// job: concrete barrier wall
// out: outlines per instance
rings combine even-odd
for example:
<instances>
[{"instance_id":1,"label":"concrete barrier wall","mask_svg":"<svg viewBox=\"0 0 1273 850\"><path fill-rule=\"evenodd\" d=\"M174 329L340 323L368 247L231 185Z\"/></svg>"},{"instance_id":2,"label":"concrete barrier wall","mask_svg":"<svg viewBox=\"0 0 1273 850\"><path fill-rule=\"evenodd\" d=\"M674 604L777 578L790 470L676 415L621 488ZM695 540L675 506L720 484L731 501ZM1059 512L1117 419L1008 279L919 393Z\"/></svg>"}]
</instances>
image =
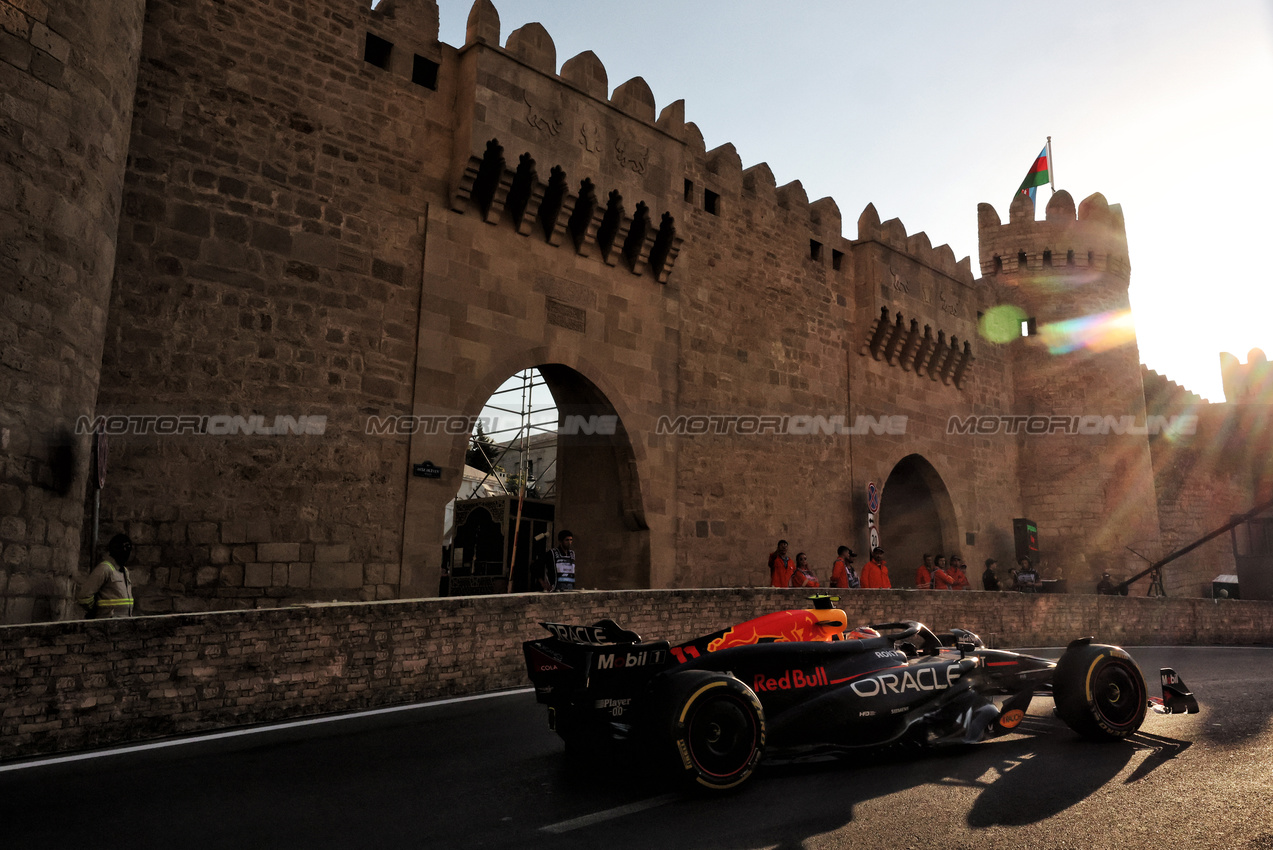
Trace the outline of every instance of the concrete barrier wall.
<instances>
[{"instance_id":1,"label":"concrete barrier wall","mask_svg":"<svg viewBox=\"0 0 1273 850\"><path fill-rule=\"evenodd\" d=\"M409 703L417 700L527 685L520 642L545 635L538 622L590 623L608 616L648 638L684 640L778 609L808 606L806 591L760 588L625 591L432 599L22 625L0 627L0 760L87 749L269 721ZM999 647L1056 646L1086 634L1115 645L1273 644L1273 603L1226 600L898 591L845 591L840 603L852 624L917 618L937 630L965 626Z\"/></svg>"}]
</instances>

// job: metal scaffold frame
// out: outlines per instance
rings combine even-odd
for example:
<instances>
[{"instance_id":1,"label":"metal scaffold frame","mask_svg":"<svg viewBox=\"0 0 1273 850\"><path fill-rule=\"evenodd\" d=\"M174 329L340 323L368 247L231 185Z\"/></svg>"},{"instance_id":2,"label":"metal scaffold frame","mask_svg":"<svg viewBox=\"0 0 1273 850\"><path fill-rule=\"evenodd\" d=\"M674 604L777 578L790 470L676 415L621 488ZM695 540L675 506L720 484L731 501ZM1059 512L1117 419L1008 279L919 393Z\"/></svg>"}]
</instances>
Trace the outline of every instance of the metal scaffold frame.
<instances>
[{"instance_id":1,"label":"metal scaffold frame","mask_svg":"<svg viewBox=\"0 0 1273 850\"><path fill-rule=\"evenodd\" d=\"M536 406L535 389L540 388L552 398L551 392L538 369L527 369L514 375L492 394L484 407L482 420L493 414L508 414L515 418L516 425L481 432L494 443L495 452L493 458L486 446L477 440L478 427L471 436L470 446L480 451L492 470L503 469L503 474L487 471L478 486L493 478L506 495L517 495L522 481L536 498L549 499L555 497L555 478L546 491L539 491L535 484L556 466L557 404ZM538 444L537 448L554 448L553 459L536 477L531 474L529 453L531 437L540 434L552 435L552 442ZM517 452L517 466L510 474L503 462L510 452Z\"/></svg>"}]
</instances>

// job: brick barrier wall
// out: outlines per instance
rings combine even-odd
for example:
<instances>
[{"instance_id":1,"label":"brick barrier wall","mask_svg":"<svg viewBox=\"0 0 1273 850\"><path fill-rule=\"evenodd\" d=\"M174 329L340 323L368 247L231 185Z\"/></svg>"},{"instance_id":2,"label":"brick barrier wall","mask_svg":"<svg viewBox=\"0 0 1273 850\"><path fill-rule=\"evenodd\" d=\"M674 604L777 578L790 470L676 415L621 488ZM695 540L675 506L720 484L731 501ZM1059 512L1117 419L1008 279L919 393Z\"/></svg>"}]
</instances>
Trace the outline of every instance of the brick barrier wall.
<instances>
[{"instance_id":1,"label":"brick barrier wall","mask_svg":"<svg viewBox=\"0 0 1273 850\"><path fill-rule=\"evenodd\" d=\"M527 685L519 644L545 634L538 621L589 623L608 616L649 638L688 639L773 610L807 606L807 592L752 588L622 591L567 594L467 597L143 617L126 620L78 621L0 627L0 760L79 750L283 719L410 703L417 700ZM846 592L840 603L854 623L917 618L937 630L968 627L1000 647L1062 645L1077 636L1094 635L1099 641L1127 645L1180 644L1273 644L1273 603L1181 598L1159 599L1001 593L902 591Z\"/></svg>"}]
</instances>

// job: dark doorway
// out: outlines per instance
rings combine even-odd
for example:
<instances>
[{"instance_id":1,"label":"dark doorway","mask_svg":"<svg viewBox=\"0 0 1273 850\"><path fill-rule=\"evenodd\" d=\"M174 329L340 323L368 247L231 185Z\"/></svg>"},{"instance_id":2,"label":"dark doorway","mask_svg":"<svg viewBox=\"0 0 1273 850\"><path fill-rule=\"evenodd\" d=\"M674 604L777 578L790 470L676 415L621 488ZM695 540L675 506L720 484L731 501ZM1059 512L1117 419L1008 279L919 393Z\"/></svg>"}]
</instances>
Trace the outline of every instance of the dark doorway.
<instances>
[{"instance_id":1,"label":"dark doorway","mask_svg":"<svg viewBox=\"0 0 1273 850\"><path fill-rule=\"evenodd\" d=\"M916 570L925 554L950 556L960 554L954 547L953 510L948 492L937 471L921 455L909 455L897 463L886 481L880 497L879 530L881 545L886 551L891 581L894 587L914 587Z\"/></svg>"}]
</instances>

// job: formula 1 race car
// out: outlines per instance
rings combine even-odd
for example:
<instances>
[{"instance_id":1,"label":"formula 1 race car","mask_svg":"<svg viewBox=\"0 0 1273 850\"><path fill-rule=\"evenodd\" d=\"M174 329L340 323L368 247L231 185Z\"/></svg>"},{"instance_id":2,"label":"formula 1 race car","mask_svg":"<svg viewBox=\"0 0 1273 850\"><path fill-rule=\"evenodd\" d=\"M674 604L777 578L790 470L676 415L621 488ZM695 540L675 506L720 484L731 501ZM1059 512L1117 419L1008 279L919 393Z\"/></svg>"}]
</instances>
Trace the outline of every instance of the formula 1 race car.
<instances>
[{"instance_id":1,"label":"formula 1 race car","mask_svg":"<svg viewBox=\"0 0 1273 850\"><path fill-rule=\"evenodd\" d=\"M979 742L1016 729L1035 694L1051 695L1058 715L1078 734L1094 740L1117 741L1137 732L1150 706L1160 713L1197 713L1197 701L1171 668L1161 669L1162 699L1149 698L1141 671L1125 650L1081 639L1071 642L1058 662L986 647L975 633L957 628L940 636L916 621L896 622L848 629L846 612L833 607L831 597L814 597L814 609L778 611L675 646L666 641L646 641L608 619L586 627L543 622L551 637L523 643L524 656L539 702L548 706L549 725L564 739L568 754L590 752L605 746L637 744L639 752L660 755L685 780L717 791L737 787L753 773L763 755L786 758L906 741L929 745Z\"/></svg>"}]
</instances>

